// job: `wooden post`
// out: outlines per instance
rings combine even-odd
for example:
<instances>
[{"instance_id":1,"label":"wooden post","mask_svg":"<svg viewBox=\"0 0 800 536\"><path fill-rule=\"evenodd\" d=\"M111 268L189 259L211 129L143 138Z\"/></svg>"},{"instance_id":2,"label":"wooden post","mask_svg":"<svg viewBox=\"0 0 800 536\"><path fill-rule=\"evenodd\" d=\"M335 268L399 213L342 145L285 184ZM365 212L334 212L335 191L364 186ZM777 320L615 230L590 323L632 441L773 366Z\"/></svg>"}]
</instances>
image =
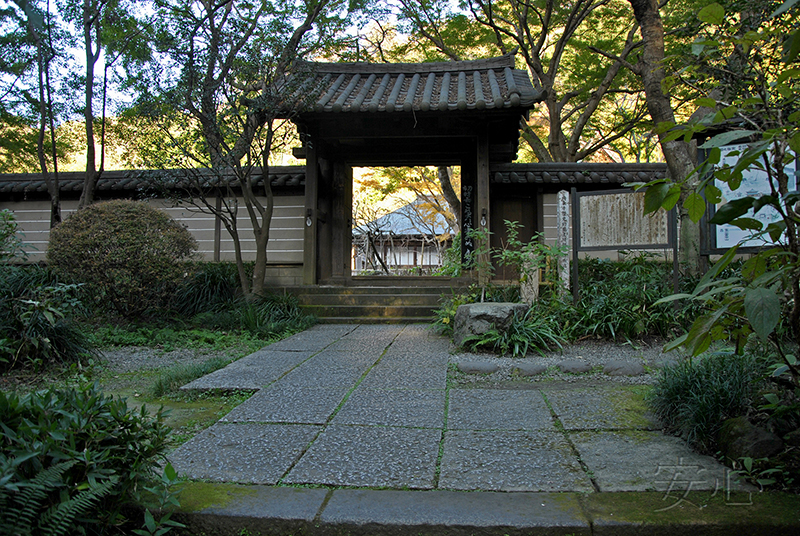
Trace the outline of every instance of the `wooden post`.
<instances>
[{"instance_id":1,"label":"wooden post","mask_svg":"<svg viewBox=\"0 0 800 536\"><path fill-rule=\"evenodd\" d=\"M318 216L319 166L317 160L317 151L314 143L309 139L306 145L306 168L305 191L304 232L303 273L303 285L316 285L318 281L317 266L317 260L318 252L317 248Z\"/></svg>"},{"instance_id":2,"label":"wooden post","mask_svg":"<svg viewBox=\"0 0 800 536\"><path fill-rule=\"evenodd\" d=\"M556 213L557 223L557 246L566 248L569 247L570 220L569 217L569 192L562 190L557 193L557 209ZM558 275L559 283L564 292L568 292L570 287L570 275L569 271L570 265L569 255L565 254L558 258Z\"/></svg>"},{"instance_id":3,"label":"wooden post","mask_svg":"<svg viewBox=\"0 0 800 536\"><path fill-rule=\"evenodd\" d=\"M350 261L352 244L352 168L340 161L335 161L333 169L332 205L331 210L332 232L332 267L331 280L337 284L344 284L349 279L351 271Z\"/></svg>"},{"instance_id":4,"label":"wooden post","mask_svg":"<svg viewBox=\"0 0 800 536\"><path fill-rule=\"evenodd\" d=\"M491 263L491 257L489 251L491 241L488 234L491 230L490 197L489 189L490 185L489 164L489 139L485 127L479 134L477 141L477 165L476 188L476 214L478 227L487 234L481 244L475 244L476 248L482 252L478 261L481 268L478 274L479 283L483 285L487 284L492 276L489 270Z\"/></svg>"}]
</instances>

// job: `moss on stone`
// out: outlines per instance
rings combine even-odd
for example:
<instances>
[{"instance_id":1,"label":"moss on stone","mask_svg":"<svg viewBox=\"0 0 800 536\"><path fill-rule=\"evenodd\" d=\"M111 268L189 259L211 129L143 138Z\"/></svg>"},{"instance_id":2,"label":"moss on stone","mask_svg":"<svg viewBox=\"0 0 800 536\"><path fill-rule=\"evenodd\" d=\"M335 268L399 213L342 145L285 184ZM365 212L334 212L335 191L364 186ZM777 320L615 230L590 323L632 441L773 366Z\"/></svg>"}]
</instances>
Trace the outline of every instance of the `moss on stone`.
<instances>
[{"instance_id":1,"label":"moss on stone","mask_svg":"<svg viewBox=\"0 0 800 536\"><path fill-rule=\"evenodd\" d=\"M185 512L197 512L209 508L224 508L236 500L242 497L254 496L257 492L256 488L240 484L218 483L189 482L184 487L180 495L180 511Z\"/></svg>"},{"instance_id":2,"label":"moss on stone","mask_svg":"<svg viewBox=\"0 0 800 536\"><path fill-rule=\"evenodd\" d=\"M653 422L645 416L649 409L645 399L646 394L649 388L646 386L627 386L614 389L609 392L612 403L611 406L614 411L620 427L625 428L649 428Z\"/></svg>"},{"instance_id":3,"label":"moss on stone","mask_svg":"<svg viewBox=\"0 0 800 536\"><path fill-rule=\"evenodd\" d=\"M596 493L584 495L582 499L587 512L594 523L631 523L647 525L703 525L707 524L740 525L755 527L798 525L800 521L800 496L784 493L770 493L728 492L724 490L687 493L679 490L670 494L663 492L636 492Z\"/></svg>"}]
</instances>

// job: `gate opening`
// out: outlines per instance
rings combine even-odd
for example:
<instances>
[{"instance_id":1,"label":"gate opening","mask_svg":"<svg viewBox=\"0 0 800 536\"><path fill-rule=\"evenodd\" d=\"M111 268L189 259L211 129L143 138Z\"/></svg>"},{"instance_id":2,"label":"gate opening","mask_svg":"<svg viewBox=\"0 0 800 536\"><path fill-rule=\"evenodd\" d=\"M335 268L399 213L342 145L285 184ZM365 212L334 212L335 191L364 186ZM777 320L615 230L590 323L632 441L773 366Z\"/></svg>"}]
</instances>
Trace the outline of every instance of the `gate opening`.
<instances>
[{"instance_id":1,"label":"gate opening","mask_svg":"<svg viewBox=\"0 0 800 536\"><path fill-rule=\"evenodd\" d=\"M428 167L387 167L353 168L352 242L351 267L353 276L450 276L455 264L461 262L460 223L461 175L459 166Z\"/></svg>"}]
</instances>

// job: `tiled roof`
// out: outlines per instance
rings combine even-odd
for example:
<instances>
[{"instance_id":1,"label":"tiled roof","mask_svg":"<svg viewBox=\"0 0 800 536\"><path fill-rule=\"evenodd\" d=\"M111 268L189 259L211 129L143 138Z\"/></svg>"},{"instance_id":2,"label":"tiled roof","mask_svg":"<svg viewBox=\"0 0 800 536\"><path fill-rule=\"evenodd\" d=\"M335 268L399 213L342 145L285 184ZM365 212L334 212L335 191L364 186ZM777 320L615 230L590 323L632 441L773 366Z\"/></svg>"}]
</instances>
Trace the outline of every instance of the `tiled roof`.
<instances>
[{"instance_id":1,"label":"tiled roof","mask_svg":"<svg viewBox=\"0 0 800 536\"><path fill-rule=\"evenodd\" d=\"M161 173L157 170L131 170L129 171L108 171L103 173L96 186L96 191L120 191L145 190L151 187L151 178ZM30 174L10 174L0 175L0 193L47 193L46 185L40 174L32 173ZM270 174L272 187L299 187L305 185L305 166L295 166L293 167L270 167ZM83 172L61 172L59 176L59 188L61 192L81 192L83 185ZM172 169L161 172L167 176L172 173ZM256 184L263 184L260 176Z\"/></svg>"},{"instance_id":2,"label":"tiled roof","mask_svg":"<svg viewBox=\"0 0 800 536\"><path fill-rule=\"evenodd\" d=\"M527 71L515 69L513 54L500 57L469 61L426 63L301 63L298 70L308 74L313 80L304 87L316 87L319 95L312 106L314 112L409 112L482 110L518 108L528 109L545 98L544 93L533 88Z\"/></svg>"},{"instance_id":3,"label":"tiled roof","mask_svg":"<svg viewBox=\"0 0 800 536\"><path fill-rule=\"evenodd\" d=\"M538 164L505 164L493 166L490 172L492 183L511 184L546 184L581 185L590 184L607 185L611 184L620 185L631 182L647 182L658 179L666 178L667 172L666 164L630 164L554 163Z\"/></svg>"}]
</instances>

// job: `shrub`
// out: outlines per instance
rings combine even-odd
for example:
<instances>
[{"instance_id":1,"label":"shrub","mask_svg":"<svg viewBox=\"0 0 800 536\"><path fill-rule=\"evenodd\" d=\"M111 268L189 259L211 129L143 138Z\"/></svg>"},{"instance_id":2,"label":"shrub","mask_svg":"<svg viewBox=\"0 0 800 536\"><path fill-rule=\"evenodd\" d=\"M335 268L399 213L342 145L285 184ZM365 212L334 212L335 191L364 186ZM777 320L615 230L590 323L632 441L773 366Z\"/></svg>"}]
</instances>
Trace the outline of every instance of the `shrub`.
<instances>
[{"instance_id":1,"label":"shrub","mask_svg":"<svg viewBox=\"0 0 800 536\"><path fill-rule=\"evenodd\" d=\"M766 370L766 365L763 359L748 355L736 355L726 352L717 352L692 360L686 360L664 367L648 397L648 403L667 430L680 436L701 449L712 452L716 434L724 420L746 414Z\"/></svg>"},{"instance_id":2,"label":"shrub","mask_svg":"<svg viewBox=\"0 0 800 536\"><path fill-rule=\"evenodd\" d=\"M672 271L671 264L657 261L647 254L638 254L617 262L594 259L587 259L580 262L580 298L576 311L575 336L592 335L616 340L620 338L630 340L647 336L668 336L683 323L690 313L675 310L672 303L653 305L660 299L673 294Z\"/></svg>"},{"instance_id":3,"label":"shrub","mask_svg":"<svg viewBox=\"0 0 800 536\"><path fill-rule=\"evenodd\" d=\"M108 304L125 317L136 317L148 310L164 304L166 299L183 279L186 268L184 261L192 256L198 246L190 233L166 214L142 202L118 200L94 204L72 215L52 231L47 256L48 263L58 272L85 283L99 305Z\"/></svg>"},{"instance_id":4,"label":"shrub","mask_svg":"<svg viewBox=\"0 0 800 536\"><path fill-rule=\"evenodd\" d=\"M281 295L271 294L258 297L256 301L248 302L241 299L234 307L214 313L207 313L201 314L194 318L193 322L208 327L214 327L219 329L242 331L263 339L272 339L278 337L284 337L308 328L316 322L315 318L303 312L296 297L292 295Z\"/></svg>"},{"instance_id":5,"label":"shrub","mask_svg":"<svg viewBox=\"0 0 800 536\"><path fill-rule=\"evenodd\" d=\"M143 407L140 411L129 409L125 401L104 396L95 384L58 390L54 389L23 395L0 393L0 509L3 513L0 527L4 533L37 534L102 534L123 521L121 510L135 502L139 490L152 479L168 444L169 430L164 424L161 412L151 418Z\"/></svg>"},{"instance_id":6,"label":"shrub","mask_svg":"<svg viewBox=\"0 0 800 536\"><path fill-rule=\"evenodd\" d=\"M0 266L0 371L20 366L37 370L48 364L71 364L96 355L96 351L90 339L70 317L81 309L81 304L77 297L78 285L60 283L48 270L38 267Z\"/></svg>"},{"instance_id":7,"label":"shrub","mask_svg":"<svg viewBox=\"0 0 800 536\"><path fill-rule=\"evenodd\" d=\"M25 253L23 249L23 244L18 234L18 225L14 213L6 208L0 211L0 263L5 263L17 258L25 258Z\"/></svg>"}]
</instances>

